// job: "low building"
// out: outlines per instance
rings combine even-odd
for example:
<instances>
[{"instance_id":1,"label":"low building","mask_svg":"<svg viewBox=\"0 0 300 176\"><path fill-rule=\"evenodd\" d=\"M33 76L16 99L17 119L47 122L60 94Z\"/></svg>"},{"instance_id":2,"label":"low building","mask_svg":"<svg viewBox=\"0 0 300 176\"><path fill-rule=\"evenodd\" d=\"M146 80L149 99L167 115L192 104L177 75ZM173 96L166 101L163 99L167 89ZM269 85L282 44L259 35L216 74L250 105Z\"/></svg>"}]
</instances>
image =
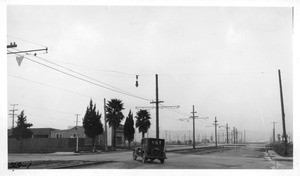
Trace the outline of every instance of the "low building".
<instances>
[{"instance_id":1,"label":"low building","mask_svg":"<svg viewBox=\"0 0 300 176\"><path fill-rule=\"evenodd\" d=\"M76 138L78 135L78 138L84 138L87 136L84 133L84 128L81 126L76 126L74 127L69 129L61 130L57 130L51 131L51 138Z\"/></svg>"},{"instance_id":2,"label":"low building","mask_svg":"<svg viewBox=\"0 0 300 176\"><path fill-rule=\"evenodd\" d=\"M117 129L116 134L116 146L119 146L124 145L125 141L124 132L124 125L120 125ZM107 145L110 146L112 145L112 141L113 137L112 129L111 127L107 127Z\"/></svg>"}]
</instances>

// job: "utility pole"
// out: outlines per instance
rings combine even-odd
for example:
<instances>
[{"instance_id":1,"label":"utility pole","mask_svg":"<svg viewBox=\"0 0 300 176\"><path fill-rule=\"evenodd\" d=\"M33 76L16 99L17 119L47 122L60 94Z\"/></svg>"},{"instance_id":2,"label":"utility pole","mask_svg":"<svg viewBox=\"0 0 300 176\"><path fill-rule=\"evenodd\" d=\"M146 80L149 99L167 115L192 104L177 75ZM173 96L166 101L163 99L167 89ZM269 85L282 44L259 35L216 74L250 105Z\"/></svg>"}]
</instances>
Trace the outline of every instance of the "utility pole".
<instances>
[{"instance_id":1,"label":"utility pole","mask_svg":"<svg viewBox=\"0 0 300 176\"><path fill-rule=\"evenodd\" d=\"M235 133L235 127L233 127L233 134L234 144L236 143L235 136L236 138Z\"/></svg>"},{"instance_id":2,"label":"utility pole","mask_svg":"<svg viewBox=\"0 0 300 176\"><path fill-rule=\"evenodd\" d=\"M243 142L243 132L239 133L241 134L241 139L240 140L242 144Z\"/></svg>"},{"instance_id":3,"label":"utility pole","mask_svg":"<svg viewBox=\"0 0 300 176\"><path fill-rule=\"evenodd\" d=\"M15 124L14 119L14 118L16 114L15 115L15 111L17 111L19 110L14 108L19 104L11 104L11 106L13 106L12 110L8 110L13 112L11 113L13 114L8 114L12 116L12 125L11 129L15 128L14 127L14 122Z\"/></svg>"},{"instance_id":4,"label":"utility pole","mask_svg":"<svg viewBox=\"0 0 300 176\"><path fill-rule=\"evenodd\" d=\"M156 108L156 137L158 140L159 136L159 103L163 103L163 101L159 101L159 97L158 84L158 74L155 74L155 81L156 87L155 85L156 91L156 101L149 102L151 103L149 104L154 104L155 102ZM167 108L171 107L171 108L174 106L168 106ZM178 108L179 108L179 106L175 106ZM138 108L140 107L135 107Z\"/></svg>"},{"instance_id":5,"label":"utility pole","mask_svg":"<svg viewBox=\"0 0 300 176\"><path fill-rule=\"evenodd\" d=\"M159 108L159 103L163 103L163 101L159 101L158 86L158 74L155 75L156 91L156 101L149 102L151 103L149 104L154 104L155 102L156 108L156 138L159 138L159 110L160 106ZM161 108L179 108L179 106L161 106ZM139 109L141 108L137 107L135 108L139 108Z\"/></svg>"},{"instance_id":6,"label":"utility pole","mask_svg":"<svg viewBox=\"0 0 300 176\"><path fill-rule=\"evenodd\" d=\"M226 130L226 142L224 138L225 138L224 131L223 133L223 137L222 135L223 139L223 142L228 144L229 142L229 138L228 129L231 129L228 127L228 123L226 123L226 126L219 126L219 128L224 127ZM219 139L219 141L220 141L220 140Z\"/></svg>"},{"instance_id":7,"label":"utility pole","mask_svg":"<svg viewBox=\"0 0 300 176\"><path fill-rule=\"evenodd\" d=\"M157 100L159 99L158 88L158 76L157 74L155 75L156 81L156 102L155 100L156 108L156 137L158 140L159 136L159 103L164 102L162 101ZM152 103L154 103L153 101Z\"/></svg>"},{"instance_id":8,"label":"utility pole","mask_svg":"<svg viewBox=\"0 0 300 176\"><path fill-rule=\"evenodd\" d=\"M228 128L228 123L226 123L226 139L227 145L229 143L228 132L229 126Z\"/></svg>"},{"instance_id":9,"label":"utility pole","mask_svg":"<svg viewBox=\"0 0 300 176\"><path fill-rule=\"evenodd\" d=\"M198 112L194 111L194 104L193 106L192 116L193 120L193 149L195 149L195 117L196 117L198 116L194 116L196 115L194 114Z\"/></svg>"},{"instance_id":10,"label":"utility pole","mask_svg":"<svg viewBox=\"0 0 300 176\"><path fill-rule=\"evenodd\" d=\"M76 128L78 125L78 116L82 114L75 114L76 116Z\"/></svg>"},{"instance_id":11,"label":"utility pole","mask_svg":"<svg viewBox=\"0 0 300 176\"><path fill-rule=\"evenodd\" d=\"M195 119L206 119L209 117L201 117L195 116L195 113L197 113L194 109L194 104L193 107L193 111L191 112L192 114L192 116L188 118L183 118L178 120L184 121L185 120L189 121L189 118L192 118L193 120L193 149L195 149ZM190 130L189 132L189 141L190 139Z\"/></svg>"},{"instance_id":12,"label":"utility pole","mask_svg":"<svg viewBox=\"0 0 300 176\"><path fill-rule=\"evenodd\" d=\"M217 117L215 117L214 126L215 124L215 145L217 148L217 124L218 126L217 121Z\"/></svg>"},{"instance_id":13,"label":"utility pole","mask_svg":"<svg viewBox=\"0 0 300 176\"><path fill-rule=\"evenodd\" d=\"M244 142L246 145L246 131L244 129Z\"/></svg>"},{"instance_id":14,"label":"utility pole","mask_svg":"<svg viewBox=\"0 0 300 176\"><path fill-rule=\"evenodd\" d=\"M280 91L281 105L282 117L283 133L285 144L285 155L287 155L288 154L287 149L287 138L286 134L285 119L284 107L283 96L282 88L281 77L281 73L279 69L278 71L279 81Z\"/></svg>"},{"instance_id":15,"label":"utility pole","mask_svg":"<svg viewBox=\"0 0 300 176\"><path fill-rule=\"evenodd\" d=\"M79 150L78 141L78 130L77 132L78 128L77 130L78 122L78 116L81 114L75 114L76 116L76 123L75 130L77 131L76 136L76 152L80 151Z\"/></svg>"},{"instance_id":16,"label":"utility pole","mask_svg":"<svg viewBox=\"0 0 300 176\"><path fill-rule=\"evenodd\" d=\"M104 139L105 151L109 150L108 149L107 142L107 130L106 115L106 100L104 97L104 128L105 126L104 133Z\"/></svg>"},{"instance_id":17,"label":"utility pole","mask_svg":"<svg viewBox=\"0 0 300 176\"><path fill-rule=\"evenodd\" d=\"M273 123L273 143L274 145L276 141L275 134L276 134L275 131L275 124L278 122L270 122Z\"/></svg>"},{"instance_id":18,"label":"utility pole","mask_svg":"<svg viewBox=\"0 0 300 176\"><path fill-rule=\"evenodd\" d=\"M235 132L236 138L236 144L238 144L238 132L237 127Z\"/></svg>"}]
</instances>

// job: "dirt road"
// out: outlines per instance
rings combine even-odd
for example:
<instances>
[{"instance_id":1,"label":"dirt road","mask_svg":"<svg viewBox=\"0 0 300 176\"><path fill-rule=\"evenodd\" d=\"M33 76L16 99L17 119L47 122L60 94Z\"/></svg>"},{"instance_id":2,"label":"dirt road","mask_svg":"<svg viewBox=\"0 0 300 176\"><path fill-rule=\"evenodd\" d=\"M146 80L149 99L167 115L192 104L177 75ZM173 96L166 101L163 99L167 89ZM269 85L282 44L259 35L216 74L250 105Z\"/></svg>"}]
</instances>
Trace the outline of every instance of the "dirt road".
<instances>
[{"instance_id":1,"label":"dirt road","mask_svg":"<svg viewBox=\"0 0 300 176\"><path fill-rule=\"evenodd\" d=\"M13 154L8 157L9 162L33 162L52 161L52 167L47 167L47 164L37 167L52 168L56 168L54 165L59 166L63 163L79 162L78 161L90 163L91 164L73 167L71 168L88 169L279 169L292 169L293 162L276 162L270 159L270 158L266 152L260 151L253 147L239 147L241 148L221 149L208 152L202 149L197 150L177 151L167 153L167 158L164 164L160 164L159 160L149 161L145 164L142 163L140 158L133 160L131 151L125 152L105 153L97 154L71 155L55 154L57 155L49 154ZM32 165L30 169L35 169Z\"/></svg>"}]
</instances>

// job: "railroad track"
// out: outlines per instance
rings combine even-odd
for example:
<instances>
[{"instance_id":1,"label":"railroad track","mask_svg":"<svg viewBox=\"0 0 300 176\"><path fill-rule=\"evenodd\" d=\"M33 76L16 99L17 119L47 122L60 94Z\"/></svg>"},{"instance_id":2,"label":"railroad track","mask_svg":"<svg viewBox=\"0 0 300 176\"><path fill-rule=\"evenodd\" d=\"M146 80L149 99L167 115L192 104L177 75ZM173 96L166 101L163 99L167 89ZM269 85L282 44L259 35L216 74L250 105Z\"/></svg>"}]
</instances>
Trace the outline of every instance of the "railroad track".
<instances>
[{"instance_id":1,"label":"railroad track","mask_svg":"<svg viewBox=\"0 0 300 176\"><path fill-rule=\"evenodd\" d=\"M167 151L168 152L170 152L182 154L207 154L211 153L220 152L228 150L230 150L233 148L223 147L225 146L220 146L216 148L215 146L210 146L212 147L203 147L194 149L190 148L192 149L179 149Z\"/></svg>"}]
</instances>

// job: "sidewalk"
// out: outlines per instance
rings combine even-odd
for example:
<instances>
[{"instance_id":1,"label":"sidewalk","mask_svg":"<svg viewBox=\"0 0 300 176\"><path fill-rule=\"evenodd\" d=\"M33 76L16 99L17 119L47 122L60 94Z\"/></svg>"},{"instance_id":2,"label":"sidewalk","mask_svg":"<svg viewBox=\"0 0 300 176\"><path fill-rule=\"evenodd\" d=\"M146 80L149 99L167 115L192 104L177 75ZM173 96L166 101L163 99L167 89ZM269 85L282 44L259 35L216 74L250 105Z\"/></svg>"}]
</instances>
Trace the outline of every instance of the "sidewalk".
<instances>
[{"instance_id":1,"label":"sidewalk","mask_svg":"<svg viewBox=\"0 0 300 176\"><path fill-rule=\"evenodd\" d=\"M271 159L277 161L288 161L293 162L293 157L285 157L278 155L275 151L271 150L269 150L267 151Z\"/></svg>"}]
</instances>

